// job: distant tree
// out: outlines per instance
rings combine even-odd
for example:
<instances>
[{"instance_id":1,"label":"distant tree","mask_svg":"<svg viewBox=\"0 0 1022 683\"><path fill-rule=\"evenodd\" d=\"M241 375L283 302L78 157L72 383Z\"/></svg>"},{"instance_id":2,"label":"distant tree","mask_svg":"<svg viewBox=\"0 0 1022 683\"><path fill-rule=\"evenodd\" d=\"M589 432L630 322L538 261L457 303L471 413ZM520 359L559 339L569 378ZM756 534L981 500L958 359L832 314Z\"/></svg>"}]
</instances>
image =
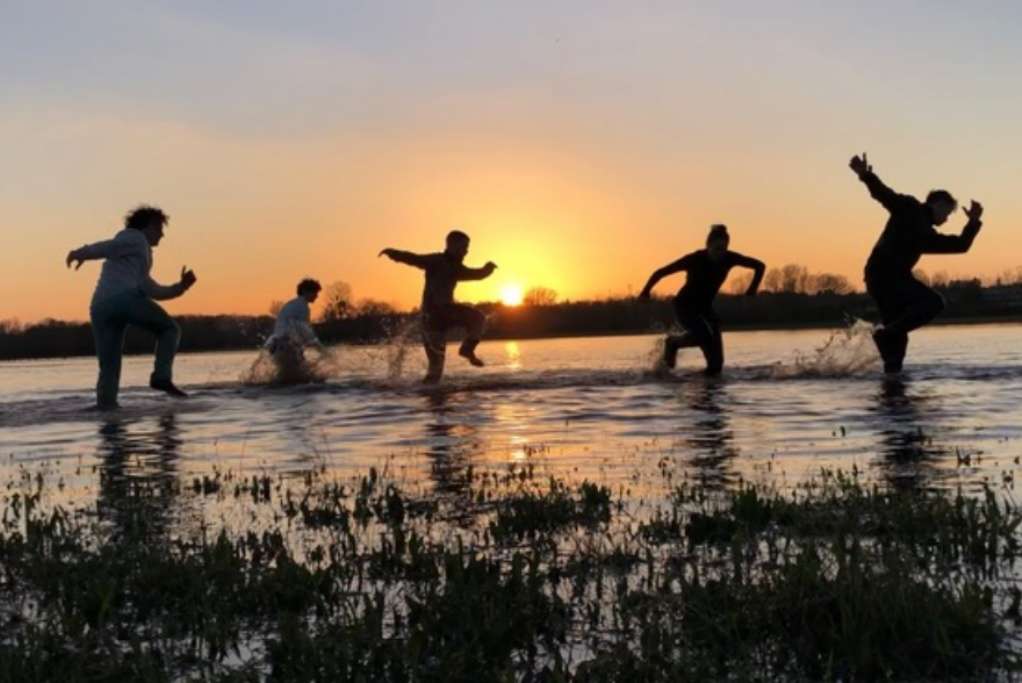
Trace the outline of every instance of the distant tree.
<instances>
[{"instance_id":1,"label":"distant tree","mask_svg":"<svg viewBox=\"0 0 1022 683\"><path fill-rule=\"evenodd\" d=\"M523 298L523 303L527 306L548 306L557 303L557 292L552 289L544 287L533 287L526 292Z\"/></svg>"},{"instance_id":2,"label":"distant tree","mask_svg":"<svg viewBox=\"0 0 1022 683\"><path fill-rule=\"evenodd\" d=\"M396 309L388 303L367 298L360 301L357 306L354 313L358 316L380 316L391 315L395 313Z\"/></svg>"},{"instance_id":3,"label":"distant tree","mask_svg":"<svg viewBox=\"0 0 1022 683\"><path fill-rule=\"evenodd\" d=\"M275 300L270 303L269 309L269 313L272 317L276 318L279 314L281 309L283 308L284 302L279 300Z\"/></svg>"},{"instance_id":4,"label":"distant tree","mask_svg":"<svg viewBox=\"0 0 1022 683\"><path fill-rule=\"evenodd\" d=\"M918 280L927 286L931 285L931 280L928 274L922 269L917 268L912 271L912 275Z\"/></svg>"},{"instance_id":5,"label":"distant tree","mask_svg":"<svg viewBox=\"0 0 1022 683\"><path fill-rule=\"evenodd\" d=\"M0 320L0 334L16 334L22 332L24 328L18 319L12 318L8 319Z\"/></svg>"},{"instance_id":6,"label":"distant tree","mask_svg":"<svg viewBox=\"0 0 1022 683\"><path fill-rule=\"evenodd\" d=\"M854 289L846 276L838 274L826 273L821 273L810 276L809 280L808 293L814 294L827 293L843 295L851 293Z\"/></svg>"},{"instance_id":7,"label":"distant tree","mask_svg":"<svg viewBox=\"0 0 1022 683\"><path fill-rule=\"evenodd\" d=\"M766 291L776 292L780 292L781 290L783 278L783 274L777 267L769 268L764 278L763 287Z\"/></svg>"},{"instance_id":8,"label":"distant tree","mask_svg":"<svg viewBox=\"0 0 1022 683\"><path fill-rule=\"evenodd\" d=\"M781 278L780 291L786 293L805 293L807 289L808 271L806 267L798 264L787 264L781 268Z\"/></svg>"},{"instance_id":9,"label":"distant tree","mask_svg":"<svg viewBox=\"0 0 1022 683\"><path fill-rule=\"evenodd\" d=\"M325 289L323 298L324 302L321 318L324 321L332 321L341 320L351 317L355 311L350 284L340 281L329 284Z\"/></svg>"},{"instance_id":10,"label":"distant tree","mask_svg":"<svg viewBox=\"0 0 1022 683\"><path fill-rule=\"evenodd\" d=\"M950 280L948 273L945 271L939 271L934 273L930 281L930 285L934 287L945 287L949 284Z\"/></svg>"}]
</instances>

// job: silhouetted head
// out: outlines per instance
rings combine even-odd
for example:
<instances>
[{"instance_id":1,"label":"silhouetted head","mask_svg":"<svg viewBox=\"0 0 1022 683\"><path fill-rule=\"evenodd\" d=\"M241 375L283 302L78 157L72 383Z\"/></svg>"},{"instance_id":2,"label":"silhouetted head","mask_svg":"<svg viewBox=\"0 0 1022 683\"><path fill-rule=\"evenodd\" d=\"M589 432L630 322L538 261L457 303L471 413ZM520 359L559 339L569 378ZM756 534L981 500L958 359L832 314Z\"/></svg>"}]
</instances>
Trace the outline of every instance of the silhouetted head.
<instances>
[{"instance_id":1,"label":"silhouetted head","mask_svg":"<svg viewBox=\"0 0 1022 683\"><path fill-rule=\"evenodd\" d=\"M945 223L950 215L957 209L957 202L953 196L946 190L939 189L937 190L932 190L927 196L925 204L930 208L935 225L941 225Z\"/></svg>"},{"instance_id":2,"label":"silhouetted head","mask_svg":"<svg viewBox=\"0 0 1022 683\"><path fill-rule=\"evenodd\" d=\"M470 240L469 236L465 233L459 230L453 230L446 235L446 246L445 253L459 262L463 260L467 254L469 248Z\"/></svg>"},{"instance_id":3,"label":"silhouetted head","mask_svg":"<svg viewBox=\"0 0 1022 683\"><path fill-rule=\"evenodd\" d=\"M143 233L151 246L157 246L163 237L163 229L169 218L161 209L147 205L141 205L130 212L125 218L125 228L138 230Z\"/></svg>"},{"instance_id":4,"label":"silhouetted head","mask_svg":"<svg viewBox=\"0 0 1022 683\"><path fill-rule=\"evenodd\" d=\"M306 278L299 282L297 286L297 295L306 299L311 305L317 298L322 288L319 282L314 279Z\"/></svg>"},{"instance_id":5,"label":"silhouetted head","mask_svg":"<svg viewBox=\"0 0 1022 683\"><path fill-rule=\"evenodd\" d=\"M730 237L726 226L722 224L715 224L711 226L706 242L707 251L712 260L718 260L723 257L729 245Z\"/></svg>"}]
</instances>

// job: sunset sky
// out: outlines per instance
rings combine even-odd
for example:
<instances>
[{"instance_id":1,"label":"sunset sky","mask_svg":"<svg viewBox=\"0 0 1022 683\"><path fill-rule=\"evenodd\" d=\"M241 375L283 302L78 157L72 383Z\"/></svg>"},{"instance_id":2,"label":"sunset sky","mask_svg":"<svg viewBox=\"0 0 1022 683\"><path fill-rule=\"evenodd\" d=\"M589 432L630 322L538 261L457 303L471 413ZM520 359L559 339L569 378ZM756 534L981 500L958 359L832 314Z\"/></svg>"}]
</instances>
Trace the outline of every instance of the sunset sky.
<instances>
[{"instance_id":1,"label":"sunset sky","mask_svg":"<svg viewBox=\"0 0 1022 683\"><path fill-rule=\"evenodd\" d=\"M287 299L302 276L350 283L357 298L370 296L405 308L415 305L422 286L419 272L375 257L382 247L435 252L449 227L461 227L474 238L468 264L499 263L492 279L459 287L464 300L491 300L508 284L551 287L571 299L635 293L653 269L701 245L710 222L729 224L735 249L779 266L792 261L861 281L861 267L886 217L846 167L850 155L867 150L881 177L898 190L918 194L943 185L964 201L975 197L987 206L986 227L968 256L923 258L925 270L989 276L1022 265L1022 87L1022 3L1014 2L684 2L341 2L337 0L150 1L4 0L0 21L0 211L5 236L0 254L0 317L85 319L99 263L69 272L63 262L68 249L114 235L126 210L141 202L157 203L172 216L153 271L158 280L172 283L185 263L200 277L195 289L166 307L174 313L264 313L272 300ZM965 219L959 211L945 229L959 230ZM662 284L659 293L680 285L680 276Z\"/></svg>"}]
</instances>

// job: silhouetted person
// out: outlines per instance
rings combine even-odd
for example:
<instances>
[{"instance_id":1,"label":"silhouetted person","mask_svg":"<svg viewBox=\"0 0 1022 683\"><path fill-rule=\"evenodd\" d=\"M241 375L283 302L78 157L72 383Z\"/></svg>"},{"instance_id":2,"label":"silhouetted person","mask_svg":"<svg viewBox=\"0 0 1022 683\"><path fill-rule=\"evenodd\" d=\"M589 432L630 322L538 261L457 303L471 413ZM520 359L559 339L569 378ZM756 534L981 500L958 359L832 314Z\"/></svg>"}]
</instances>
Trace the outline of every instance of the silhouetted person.
<instances>
[{"instance_id":1,"label":"silhouetted person","mask_svg":"<svg viewBox=\"0 0 1022 683\"><path fill-rule=\"evenodd\" d=\"M180 328L156 301L179 297L195 283L196 277L190 269L182 268L180 281L172 285L160 285L151 278L152 248L160 244L168 218L162 209L142 205L127 215L124 228L113 239L83 246L68 253L66 263L79 269L84 261L105 259L91 302L90 315L99 365L99 376L97 384L97 406L102 409L116 408L124 340L127 326L134 325L147 330L157 337L155 367L150 379L150 387L178 397L187 396L172 382L172 367L180 336Z\"/></svg>"},{"instance_id":2,"label":"silhouetted person","mask_svg":"<svg viewBox=\"0 0 1022 683\"><path fill-rule=\"evenodd\" d=\"M284 304L277 316L273 333L266 341L265 347L272 355L285 377L295 377L300 375L304 362L304 348L311 346L323 351L323 346L310 324L311 318L310 305L315 302L322 288L319 282L313 279L304 279L297 284L296 297Z\"/></svg>"},{"instance_id":3,"label":"silhouetted person","mask_svg":"<svg viewBox=\"0 0 1022 683\"><path fill-rule=\"evenodd\" d=\"M388 248L379 253L393 260L425 270L425 282L421 305L424 346L429 366L424 382L431 383L438 382L443 373L447 330L458 327L464 328L466 335L458 353L478 368L485 364L475 354L485 326L485 315L471 306L454 302L454 289L459 281L481 280L490 276L497 267L492 261L479 268L470 268L464 265L463 261L468 251L470 239L464 232L455 229L447 235L445 252L424 255Z\"/></svg>"},{"instance_id":4,"label":"silhouetted person","mask_svg":"<svg viewBox=\"0 0 1022 683\"><path fill-rule=\"evenodd\" d=\"M909 333L933 320L945 308L942 297L913 276L912 271L923 254L967 253L981 227L982 206L973 200L970 207L965 210L968 220L960 235L945 235L937 232L934 226L943 225L958 204L947 190L932 190L923 203L914 197L897 193L880 181L864 155L852 157L849 165L867 187L872 197L891 213L884 230L869 256L865 269L866 289L878 305L882 322L872 335L884 363L885 372L895 373L901 371L907 348Z\"/></svg>"},{"instance_id":5,"label":"silhouetted person","mask_svg":"<svg viewBox=\"0 0 1022 683\"><path fill-rule=\"evenodd\" d=\"M648 299L653 288L661 279L675 273L685 271L688 275L685 283L673 301L677 320L684 331L682 335L670 335L665 339L664 362L668 368L675 367L678 349L699 346L706 359L706 374L715 375L721 372L724 360L720 322L712 306L713 301L732 268L736 266L753 269L754 276L746 292L747 297L756 295L766 267L761 261L728 250L729 236L726 225L712 225L704 249L693 252L654 272L639 295L640 299Z\"/></svg>"}]
</instances>

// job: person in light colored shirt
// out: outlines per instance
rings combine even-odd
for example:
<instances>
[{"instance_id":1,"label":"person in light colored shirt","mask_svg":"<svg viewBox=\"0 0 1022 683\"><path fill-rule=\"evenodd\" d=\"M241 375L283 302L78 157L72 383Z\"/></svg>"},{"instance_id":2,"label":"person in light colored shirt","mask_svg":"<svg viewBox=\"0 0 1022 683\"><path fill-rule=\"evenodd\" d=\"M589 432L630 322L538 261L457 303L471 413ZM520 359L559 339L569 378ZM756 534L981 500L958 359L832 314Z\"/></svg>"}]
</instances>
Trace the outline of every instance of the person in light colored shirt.
<instances>
[{"instance_id":1,"label":"person in light colored shirt","mask_svg":"<svg viewBox=\"0 0 1022 683\"><path fill-rule=\"evenodd\" d=\"M97 386L97 405L101 410L119 407L117 403L124 339L128 324L138 326L154 334L157 339L154 370L150 378L150 387L179 398L187 395L172 383L172 367L180 336L180 328L169 315L156 301L177 298L194 285L197 277L190 269L182 268L180 281L171 285L159 284L151 278L152 248L161 242L168 217L161 209L150 206L140 206L126 216L124 228L111 239L83 246L68 253L65 264L78 270L86 260L105 260L90 304L90 316L99 366Z\"/></svg>"},{"instance_id":2,"label":"person in light colored shirt","mask_svg":"<svg viewBox=\"0 0 1022 683\"><path fill-rule=\"evenodd\" d=\"M311 316L310 305L316 301L322 288L319 282L313 279L303 279L297 286L297 296L282 307L277 316L273 333L266 341L266 348L275 354L288 349L301 351L305 346L312 346L322 349L322 345L310 324Z\"/></svg>"}]
</instances>

